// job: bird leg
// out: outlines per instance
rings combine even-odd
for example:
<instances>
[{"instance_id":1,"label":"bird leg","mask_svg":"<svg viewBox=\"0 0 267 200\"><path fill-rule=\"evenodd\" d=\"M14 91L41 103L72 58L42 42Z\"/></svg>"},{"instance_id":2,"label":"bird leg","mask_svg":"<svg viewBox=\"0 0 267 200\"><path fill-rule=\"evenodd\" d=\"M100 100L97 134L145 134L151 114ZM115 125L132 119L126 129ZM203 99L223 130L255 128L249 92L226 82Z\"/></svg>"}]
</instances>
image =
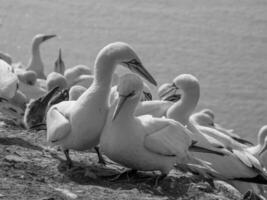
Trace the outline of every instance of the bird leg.
<instances>
[{"instance_id":1,"label":"bird leg","mask_svg":"<svg viewBox=\"0 0 267 200\"><path fill-rule=\"evenodd\" d=\"M71 159L69 155L69 149L67 149L63 150L63 151L65 155L67 164L69 169L73 166L72 160Z\"/></svg>"},{"instance_id":2,"label":"bird leg","mask_svg":"<svg viewBox=\"0 0 267 200\"><path fill-rule=\"evenodd\" d=\"M157 188L159 186L159 182L163 180L167 175L168 174L162 174L157 176L156 176L154 184L154 186L152 187Z\"/></svg>"},{"instance_id":3,"label":"bird leg","mask_svg":"<svg viewBox=\"0 0 267 200\"><path fill-rule=\"evenodd\" d=\"M108 180L111 181L115 181L123 177L123 176L127 176L126 177L128 181L132 175L133 176L137 174L137 170L133 169L129 169L131 170L127 170L115 176L114 178Z\"/></svg>"},{"instance_id":4,"label":"bird leg","mask_svg":"<svg viewBox=\"0 0 267 200\"><path fill-rule=\"evenodd\" d=\"M244 200L259 200L263 199L261 198L254 192L249 190L249 191L244 194L243 199Z\"/></svg>"},{"instance_id":5,"label":"bird leg","mask_svg":"<svg viewBox=\"0 0 267 200\"><path fill-rule=\"evenodd\" d=\"M94 148L98 156L98 163L101 164L106 165L106 163L100 151L98 146L94 147Z\"/></svg>"}]
</instances>

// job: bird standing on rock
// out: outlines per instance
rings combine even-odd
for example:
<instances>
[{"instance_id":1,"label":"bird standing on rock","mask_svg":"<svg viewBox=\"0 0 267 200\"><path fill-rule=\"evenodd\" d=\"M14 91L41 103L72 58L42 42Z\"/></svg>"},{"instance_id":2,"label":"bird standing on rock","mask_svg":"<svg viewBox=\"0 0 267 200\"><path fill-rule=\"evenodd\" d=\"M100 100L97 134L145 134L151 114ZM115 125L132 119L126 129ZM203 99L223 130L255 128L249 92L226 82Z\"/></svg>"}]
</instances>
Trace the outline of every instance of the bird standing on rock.
<instances>
[{"instance_id":1,"label":"bird standing on rock","mask_svg":"<svg viewBox=\"0 0 267 200\"><path fill-rule=\"evenodd\" d=\"M109 97L112 79L112 75L114 72L117 65L121 65L140 75L156 86L158 84L150 74L143 66L139 58L130 45L120 42L115 42L104 47L98 54L95 61L94 70L94 77L92 85L75 101L66 101L55 105L50 108L47 113L47 140L53 145L60 145L63 149L67 159L68 165L72 167L72 162L69 156L69 149L79 150L83 151L97 146L99 143L100 136L105 123L109 108Z\"/></svg>"}]
</instances>

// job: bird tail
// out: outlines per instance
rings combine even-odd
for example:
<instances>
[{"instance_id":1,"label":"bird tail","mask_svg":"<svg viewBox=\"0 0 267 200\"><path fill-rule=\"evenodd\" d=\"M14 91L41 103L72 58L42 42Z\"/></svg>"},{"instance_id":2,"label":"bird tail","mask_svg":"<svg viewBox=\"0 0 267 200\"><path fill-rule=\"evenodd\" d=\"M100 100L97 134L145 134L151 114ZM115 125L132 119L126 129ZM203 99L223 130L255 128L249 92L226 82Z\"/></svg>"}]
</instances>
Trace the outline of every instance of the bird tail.
<instances>
[{"instance_id":1,"label":"bird tail","mask_svg":"<svg viewBox=\"0 0 267 200\"><path fill-rule=\"evenodd\" d=\"M194 157L190 155L189 154L186 158L186 162L181 163L177 163L176 166L177 169L183 172L191 172L192 174L199 175L203 176L203 177L208 179L212 178L216 178L223 179L223 178L216 170L212 168L212 164L208 162Z\"/></svg>"}]
</instances>

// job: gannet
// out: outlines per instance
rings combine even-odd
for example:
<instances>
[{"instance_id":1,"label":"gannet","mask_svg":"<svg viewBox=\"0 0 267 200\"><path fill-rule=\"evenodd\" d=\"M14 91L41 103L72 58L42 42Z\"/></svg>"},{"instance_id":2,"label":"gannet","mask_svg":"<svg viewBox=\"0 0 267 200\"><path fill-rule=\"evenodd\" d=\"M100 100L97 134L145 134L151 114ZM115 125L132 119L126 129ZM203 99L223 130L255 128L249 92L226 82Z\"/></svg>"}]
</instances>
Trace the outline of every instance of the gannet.
<instances>
[{"instance_id":1,"label":"gannet","mask_svg":"<svg viewBox=\"0 0 267 200\"><path fill-rule=\"evenodd\" d=\"M29 85L35 85L37 80L37 76L36 72L30 70L26 71L20 71L22 72L17 74L19 81Z\"/></svg>"},{"instance_id":2,"label":"gannet","mask_svg":"<svg viewBox=\"0 0 267 200\"><path fill-rule=\"evenodd\" d=\"M70 100L76 100L88 89L84 87L79 85L75 85L71 87L69 91L69 94Z\"/></svg>"},{"instance_id":3,"label":"gannet","mask_svg":"<svg viewBox=\"0 0 267 200\"><path fill-rule=\"evenodd\" d=\"M210 109L204 109L199 112L197 112L191 115L189 119L191 123L195 123L196 125L205 126L215 129L226 135L230 137L236 141L242 144L249 145L253 145L253 143L245 139L241 138L238 134L234 133L234 130L232 129L227 129L218 124L214 122L215 117L214 112Z\"/></svg>"},{"instance_id":4,"label":"gannet","mask_svg":"<svg viewBox=\"0 0 267 200\"><path fill-rule=\"evenodd\" d=\"M88 81L91 82L92 82L93 77L92 74L92 70L88 67L84 65L77 65L73 67L65 70L64 75L67 81L68 85L68 87L70 87L77 84L78 83L82 81L86 81L85 79L89 77L90 77ZM87 88L89 87L88 85ZM86 84L85 82L84 84ZM84 87L86 87L85 85Z\"/></svg>"},{"instance_id":5,"label":"gannet","mask_svg":"<svg viewBox=\"0 0 267 200\"><path fill-rule=\"evenodd\" d=\"M32 41L31 56L27 69L27 70L31 70L36 72L37 76L37 78L43 79L47 78L46 77L44 73L44 66L41 58L40 51L40 44L43 42L56 36L56 35L52 34L54 35L37 34L33 39Z\"/></svg>"},{"instance_id":6,"label":"gannet","mask_svg":"<svg viewBox=\"0 0 267 200\"><path fill-rule=\"evenodd\" d=\"M199 82L194 76L187 74L183 74L175 78L174 82L177 87L182 90L181 100L177 102L169 109L168 108L167 117L175 120L187 126L190 131L194 134L194 139L197 143L196 144L202 145L215 150L219 151L223 150L222 155L216 154L210 154L195 152L191 153L196 157L202 159L212 164L212 168L216 170L225 180L237 180L247 182L251 182L265 184L267 183L267 178L260 163L254 156L243 149L239 145L232 141L228 142L232 139L223 134L224 136L219 135L215 134L214 135L210 134L203 133L202 129L195 125L189 121L189 117L193 112L198 102L200 94L200 89Z\"/></svg>"},{"instance_id":7,"label":"gannet","mask_svg":"<svg viewBox=\"0 0 267 200\"><path fill-rule=\"evenodd\" d=\"M115 42L104 47L97 55L94 66L94 79L92 85L75 101L65 101L55 105L50 108L47 113L47 140L53 145L60 145L64 150L67 160L69 166L71 166L71 160L68 151L69 149L82 150L90 149L98 145L101 132L106 120L109 107L108 104L109 96L113 74L117 65L121 65L136 73L137 73L153 84L158 85L154 79L150 74L143 66L139 58L130 45L122 42Z\"/></svg>"},{"instance_id":8,"label":"gannet","mask_svg":"<svg viewBox=\"0 0 267 200\"><path fill-rule=\"evenodd\" d=\"M267 169L267 151L266 153L267 145L267 125L261 127L258 133L258 144L254 146L250 147L247 147L246 150L248 151L259 159L265 168Z\"/></svg>"},{"instance_id":9,"label":"gannet","mask_svg":"<svg viewBox=\"0 0 267 200\"><path fill-rule=\"evenodd\" d=\"M61 74L57 72L53 72L49 73L46 80L47 88L48 91L56 87L59 87L60 90L63 89L67 88L67 81L65 77Z\"/></svg>"},{"instance_id":10,"label":"gannet","mask_svg":"<svg viewBox=\"0 0 267 200\"><path fill-rule=\"evenodd\" d=\"M11 66L3 60L0 59L0 97L7 99L14 97L18 88L18 79L16 75L13 70L12 66Z\"/></svg>"},{"instance_id":11,"label":"gannet","mask_svg":"<svg viewBox=\"0 0 267 200\"><path fill-rule=\"evenodd\" d=\"M114 109L115 105L110 110L108 118L100 138L100 149L112 160L124 166L134 170L140 170L144 171L159 170L162 174L161 178L165 177L174 166L177 163L188 164L189 162L206 165L199 160L192 157L188 150L191 145L193 146L193 142L190 136L192 134L183 125L171 119L151 117L151 115L135 116L135 109L140 100L141 95L143 88L143 84L140 78L133 74L127 74L121 77L117 90L119 94L119 98L117 102L115 110ZM205 174L203 169L198 172Z\"/></svg>"}]
</instances>

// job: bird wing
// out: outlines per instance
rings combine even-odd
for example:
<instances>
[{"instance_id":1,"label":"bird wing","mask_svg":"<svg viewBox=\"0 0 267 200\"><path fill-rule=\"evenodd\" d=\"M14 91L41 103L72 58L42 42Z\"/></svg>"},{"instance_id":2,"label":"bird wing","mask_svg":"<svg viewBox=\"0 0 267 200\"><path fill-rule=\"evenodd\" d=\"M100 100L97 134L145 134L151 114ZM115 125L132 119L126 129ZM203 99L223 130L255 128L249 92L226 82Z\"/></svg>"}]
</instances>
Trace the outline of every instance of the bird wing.
<instances>
[{"instance_id":1,"label":"bird wing","mask_svg":"<svg viewBox=\"0 0 267 200\"><path fill-rule=\"evenodd\" d=\"M47 91L41 87L40 87L37 85L32 85L26 84L21 81L19 81L19 89L25 94L28 99L36 99L40 97L46 93Z\"/></svg>"},{"instance_id":2,"label":"bird wing","mask_svg":"<svg viewBox=\"0 0 267 200\"><path fill-rule=\"evenodd\" d=\"M48 111L46 116L47 128L47 139L48 141L53 143L58 141L62 139L68 135L70 133L71 129L71 124L65 113L61 111L61 109L56 106L60 104L56 104L56 105L51 107ZM66 103L64 102L63 102L61 103Z\"/></svg>"},{"instance_id":3,"label":"bird wing","mask_svg":"<svg viewBox=\"0 0 267 200\"><path fill-rule=\"evenodd\" d=\"M161 117L166 115L166 112L171 105L173 105L173 102L165 101L156 100L154 101L148 101L140 102L137 107L135 111L135 116L147 115L151 115L154 117Z\"/></svg>"},{"instance_id":4,"label":"bird wing","mask_svg":"<svg viewBox=\"0 0 267 200\"><path fill-rule=\"evenodd\" d=\"M142 122L146 133L147 133L144 139L144 145L146 149L154 153L167 156L175 156L180 152L185 152L185 148L187 150L190 144L191 144L191 140L190 136L186 133L186 128L181 125L173 120L167 119L154 118L150 116L146 117L142 116Z\"/></svg>"}]
</instances>

